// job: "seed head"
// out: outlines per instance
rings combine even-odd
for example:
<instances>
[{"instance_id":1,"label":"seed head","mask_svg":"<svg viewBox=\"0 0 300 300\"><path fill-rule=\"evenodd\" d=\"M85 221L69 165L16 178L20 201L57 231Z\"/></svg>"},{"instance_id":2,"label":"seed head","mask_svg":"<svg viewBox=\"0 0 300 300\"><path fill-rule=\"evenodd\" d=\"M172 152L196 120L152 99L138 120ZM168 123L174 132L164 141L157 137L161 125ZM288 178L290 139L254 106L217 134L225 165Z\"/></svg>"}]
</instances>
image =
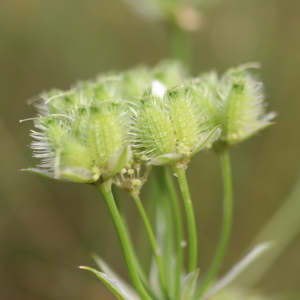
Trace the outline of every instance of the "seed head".
<instances>
[{"instance_id":1,"label":"seed head","mask_svg":"<svg viewBox=\"0 0 300 300\"><path fill-rule=\"evenodd\" d=\"M183 65L179 62L166 60L159 63L152 69L145 66L141 66L127 71L122 74L122 95L124 99L134 102L138 102L139 97L147 97L151 95L159 97L163 97L167 89L170 89L176 86L181 85L185 81L187 77L187 73Z\"/></svg>"},{"instance_id":2,"label":"seed head","mask_svg":"<svg viewBox=\"0 0 300 300\"><path fill-rule=\"evenodd\" d=\"M207 122L203 121L203 114L199 102L187 88L179 87L172 90L169 90L163 98L159 98L154 96L140 100L138 112L134 118L134 123L133 128L135 139L133 146L138 151L139 155L146 155L150 160L149 162L153 164L169 164L173 165L181 160L187 163L193 155L207 145L211 138L216 139L217 135L212 136L211 128L208 127Z\"/></svg>"},{"instance_id":3,"label":"seed head","mask_svg":"<svg viewBox=\"0 0 300 300\"><path fill-rule=\"evenodd\" d=\"M65 97L60 93L55 97L47 102L47 100L42 103L43 111L43 115L35 119L35 127L40 131L33 131L32 135L37 141L32 142L32 147L34 150L34 156L42 159L42 164L38 166L41 169L29 169L29 170L49 176L56 179L70 181L88 183L97 181L100 177L104 180L109 178L120 172L126 163L131 158L129 146L129 128L130 116L124 105L116 101L110 100L105 101L101 99L93 98L88 99L83 96L82 91L72 90ZM61 108L58 115L51 112L55 109Z\"/></svg>"},{"instance_id":4,"label":"seed head","mask_svg":"<svg viewBox=\"0 0 300 300\"><path fill-rule=\"evenodd\" d=\"M220 80L215 73L206 74L194 79L188 79L186 71L179 62L164 61L151 69L143 66L120 73L114 72L99 76L96 80L79 82L69 91L55 90L41 94L40 101L34 102L40 114L33 120L37 130L31 132L35 140L31 145L34 151L34 156L43 160L38 168L29 170L55 179L89 183L112 178L117 185L131 192L138 192L150 173L150 165L166 164L177 167L184 167L197 152L204 148L209 148L213 145L215 149L227 147L243 141L262 129L270 125L274 114L265 114L265 99L261 84L248 73L247 66L230 69ZM222 133L219 127L223 124Z\"/></svg>"},{"instance_id":5,"label":"seed head","mask_svg":"<svg viewBox=\"0 0 300 300\"><path fill-rule=\"evenodd\" d=\"M223 123L224 124L220 138L220 141L230 146L242 142L256 133L272 124L270 121L275 117L274 113L266 114L266 106L262 83L258 82L247 70L246 66L241 66L235 69L231 69L219 80L215 73L206 74L200 77L199 82L195 84L199 100L206 109L207 114L206 117L212 125Z\"/></svg>"}]
</instances>

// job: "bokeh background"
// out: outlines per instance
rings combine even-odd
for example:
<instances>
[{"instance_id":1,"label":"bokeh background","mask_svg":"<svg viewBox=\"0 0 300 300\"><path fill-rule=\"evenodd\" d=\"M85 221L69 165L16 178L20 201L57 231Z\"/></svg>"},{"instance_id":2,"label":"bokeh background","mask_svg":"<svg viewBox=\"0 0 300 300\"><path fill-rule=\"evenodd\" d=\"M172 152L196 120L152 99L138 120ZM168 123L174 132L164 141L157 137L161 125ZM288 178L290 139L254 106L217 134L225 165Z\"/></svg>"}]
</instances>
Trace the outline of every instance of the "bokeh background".
<instances>
[{"instance_id":1,"label":"bokeh background","mask_svg":"<svg viewBox=\"0 0 300 300\"><path fill-rule=\"evenodd\" d=\"M95 252L109 262L122 276L127 277L123 260L114 229L101 197L89 186L56 182L27 173L17 172L20 168L34 166L36 162L31 157L29 130L33 127L31 121L19 124L19 120L35 116L35 110L25 102L41 92L55 87L65 89L78 80L92 78L99 73L110 70L121 70L142 63L152 66L162 59L169 56L169 31L165 23L147 21L136 15L130 7L120 0L0 0L0 250L0 300L23 300L52 299L77 300L116 299L91 273L75 268L79 265L95 266L89 254ZM277 124L232 150L235 196L235 213L232 237L221 274L240 259L264 226L280 208L293 190L299 178L300 144L299 134L300 88L300 0L223 0L210 9L201 12L200 28L189 34L192 55L190 69L193 74L214 69L221 73L232 66L251 61L261 62L260 76L265 85L270 110L278 111ZM201 267L204 271L212 259L220 231L222 204L222 188L218 158L212 153L203 153L197 155L190 165L188 175L197 213ZM299 299L294 292L300 291L300 208L294 203L272 230L274 237L279 232L282 239L289 237L284 249L272 266L254 286L266 295L286 295L282 299ZM147 243L140 242L143 232L140 219L132 201L122 195L132 234L141 256L149 252ZM300 199L299 194L293 197ZM144 193L146 199L147 187Z\"/></svg>"}]
</instances>

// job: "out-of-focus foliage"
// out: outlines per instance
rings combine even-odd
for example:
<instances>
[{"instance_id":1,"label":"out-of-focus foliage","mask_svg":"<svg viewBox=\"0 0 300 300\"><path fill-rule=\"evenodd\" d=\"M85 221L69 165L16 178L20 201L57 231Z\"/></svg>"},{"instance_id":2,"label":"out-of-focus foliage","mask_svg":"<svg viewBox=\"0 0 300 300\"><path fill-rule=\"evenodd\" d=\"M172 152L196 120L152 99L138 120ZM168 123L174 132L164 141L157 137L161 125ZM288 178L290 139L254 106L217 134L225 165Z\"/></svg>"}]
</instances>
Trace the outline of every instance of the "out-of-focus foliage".
<instances>
[{"instance_id":1,"label":"out-of-focus foliage","mask_svg":"<svg viewBox=\"0 0 300 300\"><path fill-rule=\"evenodd\" d=\"M213 8L220 0L190 0L186 1L180 0L122 0L131 7L134 12L141 18L148 21L156 21L173 23L177 25L183 29L187 31L194 31L198 29L202 22L202 18L203 16L202 11L206 11Z\"/></svg>"},{"instance_id":2,"label":"out-of-focus foliage","mask_svg":"<svg viewBox=\"0 0 300 300\"><path fill-rule=\"evenodd\" d=\"M17 173L18 168L36 165L33 159L28 161L31 151L25 145L30 143L28 132L31 127L29 122L20 125L17 121L33 116L33 107L24 105L26 99L54 87L65 89L78 79L84 80L111 69L122 70L142 62L152 66L168 55L169 40L168 29L160 22L146 22L132 14L132 10L121 1L101 0L68 0L64 1L16 0L1 0L0 5L0 83L0 127L1 145L0 166L0 299L29 300L47 299L86 300L115 298L93 276L74 267L78 265L95 266L87 254L95 252L105 259L124 277L125 271L116 236L107 213L96 192L86 186L48 181L31 174ZM300 2L296 0L276 0L258 1L223 0L212 9L205 11L200 29L189 36L193 41L191 70L195 75L215 68L220 74L228 68L249 61L261 62L260 77L265 83L269 110L278 112L277 124L256 138L248 141L235 148L232 153L235 191L235 215L232 238L221 274L242 257L248 246L263 226L290 193L299 174L300 146L298 129L300 105L299 79L300 75ZM195 156L193 165L187 171L195 204L199 235L200 265L204 271L210 263L218 242L222 200L222 190L217 158L212 154L203 153ZM298 234L256 286L261 289L263 295L278 295L279 299L298 299L300 263L299 259L300 243ZM129 224L140 253L148 264L149 245L138 242L140 236L145 236L134 206L128 198L121 203L124 210L130 214Z\"/></svg>"},{"instance_id":3,"label":"out-of-focus foliage","mask_svg":"<svg viewBox=\"0 0 300 300\"><path fill-rule=\"evenodd\" d=\"M252 295L247 293L247 292L240 290L237 288L235 289L225 290L213 298L211 299L214 300L236 300L240 299L249 300L266 300L268 299L264 297L259 295Z\"/></svg>"}]
</instances>

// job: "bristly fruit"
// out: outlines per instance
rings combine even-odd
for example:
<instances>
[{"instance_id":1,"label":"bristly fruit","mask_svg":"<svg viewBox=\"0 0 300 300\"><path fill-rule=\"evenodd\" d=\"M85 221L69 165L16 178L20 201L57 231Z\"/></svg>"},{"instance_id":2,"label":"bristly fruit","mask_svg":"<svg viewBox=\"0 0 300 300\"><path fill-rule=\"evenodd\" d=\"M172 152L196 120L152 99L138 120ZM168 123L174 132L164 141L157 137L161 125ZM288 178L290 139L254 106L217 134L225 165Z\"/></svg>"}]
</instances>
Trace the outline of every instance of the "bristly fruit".
<instances>
[{"instance_id":1,"label":"bristly fruit","mask_svg":"<svg viewBox=\"0 0 300 300\"><path fill-rule=\"evenodd\" d=\"M125 109L124 104L112 100L108 101L100 101L94 98L86 99L75 90L65 95L60 93L54 96L55 104L51 103L52 99L45 100L42 107L43 115L34 120L35 126L40 131L32 131L32 136L38 141L34 141L31 146L34 151L34 157L42 159L42 164L36 169L28 169L28 171L34 172L60 180L87 183L91 183L97 181L98 179L105 180L114 176L119 172L131 157L131 152L128 138L130 117L129 110ZM53 114L54 107L61 108L60 114Z\"/></svg>"},{"instance_id":2,"label":"bristly fruit","mask_svg":"<svg viewBox=\"0 0 300 300\"><path fill-rule=\"evenodd\" d=\"M205 109L206 113L206 117L212 125L223 123L222 132L218 141L214 145L216 149L232 146L249 138L261 130L273 124L271 120L275 117L275 113L266 113L266 109L265 96L263 90L263 85L249 73L247 69L253 66L250 64L231 69L226 72L220 80L215 73L205 74L194 80L193 89L201 104Z\"/></svg>"},{"instance_id":3,"label":"bristly fruit","mask_svg":"<svg viewBox=\"0 0 300 300\"><path fill-rule=\"evenodd\" d=\"M42 159L42 164L36 169L27 170L61 180L89 183L114 177L116 184L128 190L138 190L146 180L146 176L140 175L149 173L148 165L158 165L185 166L197 152L212 145L218 152L243 141L271 124L275 113L265 114L266 107L262 84L253 78L247 70L250 65L241 66L227 71L220 80L215 73L206 74L194 79L189 79L187 73L179 62L165 61L152 68L142 66L120 73L115 72L101 75L95 80L79 82L69 91L54 90L42 94L40 101L34 102L40 114L33 122L38 131L32 131L32 135L36 140L32 145L35 157ZM124 165L132 158L136 168L131 169Z\"/></svg>"},{"instance_id":4,"label":"bristly fruit","mask_svg":"<svg viewBox=\"0 0 300 300\"><path fill-rule=\"evenodd\" d=\"M139 106L136 114L134 118L133 132L135 139L133 142L133 146L139 154L147 157L149 164L160 165L166 164L171 165L179 164L184 165L188 162L193 155L215 140L219 134L218 125L211 129L208 123L203 117L204 116L199 102L190 91L186 87L182 86L167 91L163 97L151 96L140 100Z\"/></svg>"}]
</instances>

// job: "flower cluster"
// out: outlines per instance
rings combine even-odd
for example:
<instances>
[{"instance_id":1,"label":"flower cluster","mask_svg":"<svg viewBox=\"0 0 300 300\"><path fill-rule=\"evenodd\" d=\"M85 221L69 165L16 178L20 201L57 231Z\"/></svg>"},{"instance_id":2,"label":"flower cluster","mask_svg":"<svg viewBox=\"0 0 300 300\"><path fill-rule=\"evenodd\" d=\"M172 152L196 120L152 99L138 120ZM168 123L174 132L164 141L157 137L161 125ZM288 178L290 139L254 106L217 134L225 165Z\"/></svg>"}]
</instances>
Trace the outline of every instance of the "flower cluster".
<instances>
[{"instance_id":1,"label":"flower cluster","mask_svg":"<svg viewBox=\"0 0 300 300\"><path fill-rule=\"evenodd\" d=\"M96 80L79 82L68 91L54 90L42 94L35 104L39 112L38 117L33 119L36 129L31 134L35 140L31 145L35 157L40 158L42 162L37 168L27 170L56 179L75 182L90 183L112 179L119 186L130 191L140 188L147 178L151 165L160 165L165 164L179 168L185 166L196 153L206 147L222 145L231 146L244 140L270 124L273 114L265 114L265 106L262 85L250 76L246 66L230 69L220 80L215 73L205 74L195 78L189 78L183 67L177 62L166 61L153 68L140 67L121 73L110 73L99 76Z\"/></svg>"},{"instance_id":2,"label":"flower cluster","mask_svg":"<svg viewBox=\"0 0 300 300\"><path fill-rule=\"evenodd\" d=\"M47 105L39 106L42 113L40 117L34 120L35 127L41 131L32 131L32 135L36 140L31 145L34 150L34 156L42 159L41 170L35 170L56 179L78 182L90 183L98 180L100 177L107 178L114 176L119 170L117 163L125 164L129 158L130 152L128 145L128 137L130 117L123 104L112 100L104 101L98 101L93 98L85 98L83 94L79 91L74 90L67 93L58 93L44 102Z\"/></svg>"},{"instance_id":3,"label":"flower cluster","mask_svg":"<svg viewBox=\"0 0 300 300\"><path fill-rule=\"evenodd\" d=\"M38 116L33 118L35 129L30 133L34 140L31 145L35 157L42 161L38 166L26 170L58 180L92 184L100 191L109 211L117 231L129 274L135 289L132 293L127 293L128 287L119 280L113 279L116 275L101 261L97 263L108 275L87 267L81 267L91 271L111 289L119 299L208 299L213 296L230 281L256 257L271 247L271 243L261 244L255 248L222 279L206 292L216 275L227 247L231 225L232 211L232 190L228 148L245 140L271 124L274 114L266 112L265 98L261 84L247 70L254 65L244 65L227 71L221 78L216 73L202 74L195 78L190 77L179 62L166 61L152 68L142 66L123 72L112 72L100 75L96 80L78 82L68 91L54 90L41 94L34 103L38 111ZM224 184L224 211L223 228L219 246L214 260L199 288L196 288L199 272L197 261L197 233L194 212L185 172L186 167L194 155L204 148L211 148L220 154ZM171 200L169 205L161 205L157 211L157 228L166 227L155 234L139 196L140 189L146 181L151 170L154 165L168 165L178 179L186 214L189 246L188 274L185 273L183 244L184 238L180 209L172 179L165 170L163 176L171 198L162 190L162 201ZM120 214L111 189L112 183L129 192L136 203L147 230L154 258L154 267L149 280L141 278L138 260L133 250L126 227ZM176 231L176 235L171 234L173 225Z\"/></svg>"},{"instance_id":4,"label":"flower cluster","mask_svg":"<svg viewBox=\"0 0 300 300\"><path fill-rule=\"evenodd\" d=\"M248 72L248 68L253 67L257 67L256 64L246 64L235 68L229 69L220 79L214 71L200 76L193 80L193 89L198 96L202 106L206 108L206 117L212 125L210 126L215 126L220 123L224 124L219 140L215 145L217 147L228 147L244 141L273 123L269 122L275 117L275 113L270 113L266 114L266 110L265 97L262 83L260 82Z\"/></svg>"}]
</instances>

